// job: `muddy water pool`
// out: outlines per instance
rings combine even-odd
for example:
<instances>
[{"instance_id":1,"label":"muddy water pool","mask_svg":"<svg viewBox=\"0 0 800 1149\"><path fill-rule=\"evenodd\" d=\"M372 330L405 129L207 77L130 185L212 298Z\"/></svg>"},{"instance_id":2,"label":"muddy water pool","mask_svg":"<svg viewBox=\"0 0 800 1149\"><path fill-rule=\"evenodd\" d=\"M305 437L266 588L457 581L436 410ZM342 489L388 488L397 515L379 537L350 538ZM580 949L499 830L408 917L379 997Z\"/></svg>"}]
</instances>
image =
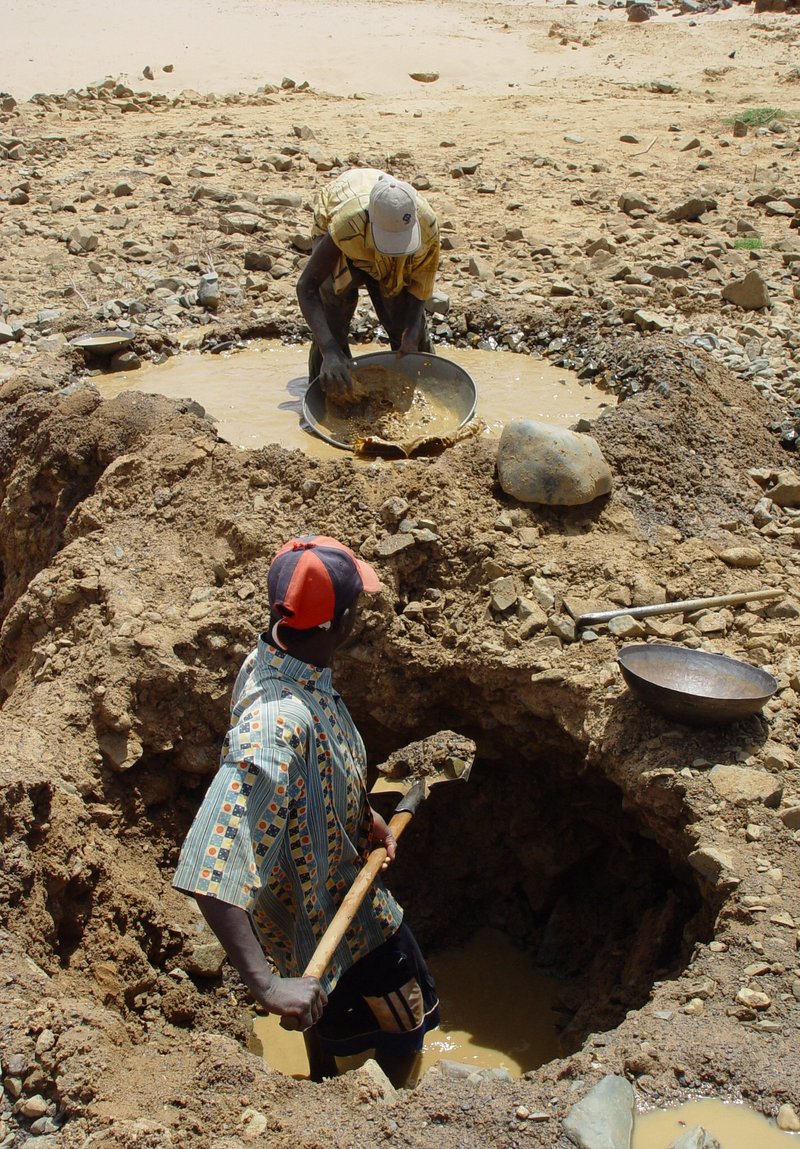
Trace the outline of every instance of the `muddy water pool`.
<instances>
[{"instance_id":1,"label":"muddy water pool","mask_svg":"<svg viewBox=\"0 0 800 1149\"><path fill-rule=\"evenodd\" d=\"M428 962L437 983L442 1021L439 1029L430 1032L416 1073L418 1077L443 1059L480 1069L503 1068L516 1077L560 1055L560 1048L550 1007L560 983L537 972L526 954L517 948L506 934L489 928L477 932L463 947L428 954ZM291 1076L306 1077L308 1069L302 1035L281 1030L278 1017L256 1017L253 1048L261 1051L269 1066ZM347 1059L339 1068L353 1068L357 1059Z\"/></svg>"},{"instance_id":2,"label":"muddy water pool","mask_svg":"<svg viewBox=\"0 0 800 1149\"><path fill-rule=\"evenodd\" d=\"M697 1126L701 1126L719 1142L720 1149L787 1149L800 1147L800 1135L783 1132L761 1115L744 1105L728 1103L705 1098L667 1111L654 1111L636 1117L633 1136L632 1149L667 1149L678 1138Z\"/></svg>"},{"instance_id":3,"label":"muddy water pool","mask_svg":"<svg viewBox=\"0 0 800 1149\"><path fill-rule=\"evenodd\" d=\"M183 399L194 399L214 418L220 436L238 447L257 448L274 442L318 458L343 458L351 455L305 430L302 418L302 399L307 387L307 345L284 345L277 341L253 341L243 349L216 354L188 352L155 366L147 364L135 372L94 376L93 382L106 398L131 389ZM600 389L580 382L574 373L533 357L510 353L446 348L440 354L465 369L475 381L478 394L477 415L487 426L487 433L498 435L505 424L515 417L526 417L570 427L579 418L593 419L615 400ZM386 349L381 345L359 346L357 354Z\"/></svg>"}]
</instances>

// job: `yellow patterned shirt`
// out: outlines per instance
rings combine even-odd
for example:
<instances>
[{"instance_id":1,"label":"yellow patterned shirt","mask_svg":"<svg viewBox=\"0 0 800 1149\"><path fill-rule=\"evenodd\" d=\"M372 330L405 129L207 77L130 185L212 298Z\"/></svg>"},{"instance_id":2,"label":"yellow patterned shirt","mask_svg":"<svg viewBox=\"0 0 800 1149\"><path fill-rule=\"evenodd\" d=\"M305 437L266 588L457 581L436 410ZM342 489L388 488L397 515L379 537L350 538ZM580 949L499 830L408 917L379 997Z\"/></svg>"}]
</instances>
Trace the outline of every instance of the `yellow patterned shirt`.
<instances>
[{"instance_id":1,"label":"yellow patterned shirt","mask_svg":"<svg viewBox=\"0 0 800 1149\"><path fill-rule=\"evenodd\" d=\"M340 253L340 259L333 274L334 289L340 294L350 283L349 263L379 282L381 293L388 298L396 297L403 289L422 301L431 298L438 268L440 251L438 225L435 214L425 199L417 193L417 206L421 235L421 246L413 255L399 257L384 255L376 250L372 240L368 211L370 192L381 173L378 169L356 168L344 173L321 190L315 202L313 236L329 234Z\"/></svg>"},{"instance_id":2,"label":"yellow patterned shirt","mask_svg":"<svg viewBox=\"0 0 800 1149\"><path fill-rule=\"evenodd\" d=\"M343 701L332 686L330 669L310 666L273 647L263 637L242 665L233 691L230 729L223 745L220 765L184 842L173 883L178 890L215 897L247 910L262 944L283 976L300 976L361 866L368 850L371 816L366 794L366 757L363 742ZM349 966L384 942L402 923L402 910L379 880L366 897L321 983L328 993Z\"/></svg>"}]
</instances>

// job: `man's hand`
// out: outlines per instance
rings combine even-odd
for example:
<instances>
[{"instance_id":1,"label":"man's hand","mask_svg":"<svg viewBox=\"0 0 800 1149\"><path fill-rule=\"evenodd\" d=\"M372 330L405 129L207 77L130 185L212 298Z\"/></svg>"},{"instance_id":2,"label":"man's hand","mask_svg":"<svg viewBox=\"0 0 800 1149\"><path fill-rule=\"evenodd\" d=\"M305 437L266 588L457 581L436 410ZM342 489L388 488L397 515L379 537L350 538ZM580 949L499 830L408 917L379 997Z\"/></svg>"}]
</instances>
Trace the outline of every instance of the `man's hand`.
<instances>
[{"instance_id":1,"label":"man's hand","mask_svg":"<svg viewBox=\"0 0 800 1149\"><path fill-rule=\"evenodd\" d=\"M320 372L320 383L323 391L337 402L345 403L353 400L353 383L351 373L351 360L336 346L324 352Z\"/></svg>"},{"instance_id":2,"label":"man's hand","mask_svg":"<svg viewBox=\"0 0 800 1149\"><path fill-rule=\"evenodd\" d=\"M407 328L402 335L400 345L397 352L397 357L399 358L405 355L419 352L419 334L416 332L410 332Z\"/></svg>"},{"instance_id":3,"label":"man's hand","mask_svg":"<svg viewBox=\"0 0 800 1149\"><path fill-rule=\"evenodd\" d=\"M370 839L370 848L374 849L382 846L387 850L387 857L382 866L381 870L386 870L395 857L397 844L384 818L372 808L372 829Z\"/></svg>"},{"instance_id":4,"label":"man's hand","mask_svg":"<svg viewBox=\"0 0 800 1149\"><path fill-rule=\"evenodd\" d=\"M279 1015L289 1021L285 1028L306 1030L319 1021L327 1001L327 995L317 979L308 977L296 978L280 978L276 977L266 991L258 996L259 1003L268 1011Z\"/></svg>"}]
</instances>

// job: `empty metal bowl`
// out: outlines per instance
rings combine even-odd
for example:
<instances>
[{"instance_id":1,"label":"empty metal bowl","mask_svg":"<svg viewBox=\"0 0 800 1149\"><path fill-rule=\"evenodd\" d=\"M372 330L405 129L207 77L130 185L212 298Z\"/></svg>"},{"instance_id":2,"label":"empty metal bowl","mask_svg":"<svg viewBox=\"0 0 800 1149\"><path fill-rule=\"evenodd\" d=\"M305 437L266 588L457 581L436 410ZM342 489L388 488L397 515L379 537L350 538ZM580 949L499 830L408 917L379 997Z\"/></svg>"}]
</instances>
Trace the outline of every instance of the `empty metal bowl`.
<instances>
[{"instance_id":1,"label":"empty metal bowl","mask_svg":"<svg viewBox=\"0 0 800 1149\"><path fill-rule=\"evenodd\" d=\"M396 352L389 350L357 356L353 360L354 370L374 366L383 367L406 376L421 390L442 408L448 411L448 426L446 434L454 434L474 417L477 403L477 388L470 375L458 365L439 356L427 353L409 354L398 358ZM317 378L310 383L303 399L303 414L306 421L318 436L335 446L351 450L353 443L345 439L339 427L342 421L329 407L320 383Z\"/></svg>"},{"instance_id":2,"label":"empty metal bowl","mask_svg":"<svg viewBox=\"0 0 800 1149\"><path fill-rule=\"evenodd\" d=\"M111 355L128 346L134 341L135 335L130 331L122 329L111 329L100 331L96 331L77 337L70 341L71 345L94 355Z\"/></svg>"},{"instance_id":3,"label":"empty metal bowl","mask_svg":"<svg viewBox=\"0 0 800 1149\"><path fill-rule=\"evenodd\" d=\"M768 672L732 657L668 644L654 643L629 646L618 652L617 661L624 679L632 691L645 703L666 716L683 723L700 726L723 724L743 719L756 714L776 691L778 682Z\"/></svg>"}]
</instances>

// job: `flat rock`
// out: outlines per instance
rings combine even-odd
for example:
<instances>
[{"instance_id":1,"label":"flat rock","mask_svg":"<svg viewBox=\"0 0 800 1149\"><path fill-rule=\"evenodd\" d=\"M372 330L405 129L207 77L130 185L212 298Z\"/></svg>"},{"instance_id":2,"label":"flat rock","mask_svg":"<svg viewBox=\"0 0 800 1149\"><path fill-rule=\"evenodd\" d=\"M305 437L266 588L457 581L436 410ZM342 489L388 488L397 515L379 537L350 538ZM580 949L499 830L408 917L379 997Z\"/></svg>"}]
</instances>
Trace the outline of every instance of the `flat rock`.
<instances>
[{"instance_id":1,"label":"flat rock","mask_svg":"<svg viewBox=\"0 0 800 1149\"><path fill-rule=\"evenodd\" d=\"M757 310L771 307L769 291L765 282L758 272L751 271L742 280L735 280L725 286L722 291L722 298L745 310Z\"/></svg>"},{"instance_id":2,"label":"flat rock","mask_svg":"<svg viewBox=\"0 0 800 1149\"><path fill-rule=\"evenodd\" d=\"M622 614L608 621L608 633L619 638L639 638L647 634L647 629L645 625L634 617L628 614Z\"/></svg>"},{"instance_id":3,"label":"flat rock","mask_svg":"<svg viewBox=\"0 0 800 1149\"><path fill-rule=\"evenodd\" d=\"M571 1141L581 1149L630 1149L633 1127L635 1100L633 1087L627 1079L620 1076L611 1075L604 1078L570 1110L563 1122L564 1131Z\"/></svg>"},{"instance_id":4,"label":"flat rock","mask_svg":"<svg viewBox=\"0 0 800 1149\"><path fill-rule=\"evenodd\" d=\"M230 212L220 217L219 230L226 234L251 234L259 228L262 222L259 216L249 212Z\"/></svg>"},{"instance_id":5,"label":"flat rock","mask_svg":"<svg viewBox=\"0 0 800 1149\"><path fill-rule=\"evenodd\" d=\"M497 465L500 484L506 493L523 502L557 506L582 505L610 492L612 485L612 473L595 440L590 436L573 432L557 426L528 419L514 419L504 427L498 448Z\"/></svg>"},{"instance_id":6,"label":"flat rock","mask_svg":"<svg viewBox=\"0 0 800 1149\"><path fill-rule=\"evenodd\" d=\"M691 852L688 856L689 865L703 877L711 881L718 881L724 876L735 876L735 862L730 854L713 846L703 846ZM741 879L735 878L737 882Z\"/></svg>"},{"instance_id":7,"label":"flat rock","mask_svg":"<svg viewBox=\"0 0 800 1149\"><path fill-rule=\"evenodd\" d=\"M717 201L711 197L693 196L667 210L661 218L668 222L681 222L697 220L708 211L715 209L717 205Z\"/></svg>"},{"instance_id":8,"label":"flat rock","mask_svg":"<svg viewBox=\"0 0 800 1149\"><path fill-rule=\"evenodd\" d=\"M723 764L714 767L709 773L709 778L716 791L723 797L735 805L744 805L754 802L760 802L769 807L778 807L782 796L784 786L780 780L767 771L733 765Z\"/></svg>"}]
</instances>

